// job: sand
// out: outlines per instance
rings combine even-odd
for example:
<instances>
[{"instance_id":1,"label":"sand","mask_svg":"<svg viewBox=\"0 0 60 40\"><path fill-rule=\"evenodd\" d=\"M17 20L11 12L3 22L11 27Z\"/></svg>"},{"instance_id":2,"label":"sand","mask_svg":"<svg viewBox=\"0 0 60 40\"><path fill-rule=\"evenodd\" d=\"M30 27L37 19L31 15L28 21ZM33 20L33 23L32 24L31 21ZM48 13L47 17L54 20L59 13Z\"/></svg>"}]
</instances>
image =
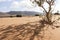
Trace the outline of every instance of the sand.
<instances>
[{"instance_id":1,"label":"sand","mask_svg":"<svg viewBox=\"0 0 60 40\"><path fill-rule=\"evenodd\" d=\"M21 25L22 24L30 23L30 22L36 22L42 19L37 16L37 17L21 17L21 18L16 18L16 17L15 18L0 18L0 28L5 28L8 27L9 25ZM48 29L49 31L46 31L46 34L47 36L45 36L47 38L43 40L49 40L48 38L48 36L50 36L50 40L60 40L60 28L50 29L50 28ZM15 35L18 34L18 32L15 33L15 34L12 35L9 35L8 37L3 39L3 40L14 40L11 38L14 37L13 35ZM53 19L52 20L55 20L58 19L58 17L60 17L60 16L57 15L57 16L53 16ZM60 23L57 23L60 22L60 20L58 21L54 24L55 26L57 25L60 26ZM4 35L2 33L4 32L0 32L0 34ZM1 35L0 35L0 39L1 39ZM16 40L18 40L17 38ZM49 31L51 31L49 32ZM51 33L50 32L51 32Z\"/></svg>"},{"instance_id":2,"label":"sand","mask_svg":"<svg viewBox=\"0 0 60 40\"><path fill-rule=\"evenodd\" d=\"M16 25L25 24L29 22L34 22L39 20L39 17L17 17L19 18L13 17L15 18L0 18L0 26L5 26L12 25ZM41 18L40 17L40 19L41 19Z\"/></svg>"}]
</instances>

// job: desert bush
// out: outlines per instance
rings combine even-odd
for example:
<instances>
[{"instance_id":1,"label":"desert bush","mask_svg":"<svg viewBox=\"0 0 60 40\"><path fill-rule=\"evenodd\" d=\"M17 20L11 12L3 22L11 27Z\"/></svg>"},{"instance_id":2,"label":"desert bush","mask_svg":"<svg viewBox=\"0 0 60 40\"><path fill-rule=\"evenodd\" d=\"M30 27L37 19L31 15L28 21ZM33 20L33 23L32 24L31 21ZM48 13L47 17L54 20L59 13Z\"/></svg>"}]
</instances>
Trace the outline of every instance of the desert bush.
<instances>
[{"instance_id":1,"label":"desert bush","mask_svg":"<svg viewBox=\"0 0 60 40\"><path fill-rule=\"evenodd\" d=\"M16 15L16 17L22 17L22 15Z\"/></svg>"},{"instance_id":2,"label":"desert bush","mask_svg":"<svg viewBox=\"0 0 60 40\"><path fill-rule=\"evenodd\" d=\"M59 15L59 13L55 13L54 15Z\"/></svg>"},{"instance_id":3,"label":"desert bush","mask_svg":"<svg viewBox=\"0 0 60 40\"><path fill-rule=\"evenodd\" d=\"M14 16L9 16L12 17Z\"/></svg>"},{"instance_id":4,"label":"desert bush","mask_svg":"<svg viewBox=\"0 0 60 40\"><path fill-rule=\"evenodd\" d=\"M40 14L35 14L35 16L40 16Z\"/></svg>"}]
</instances>

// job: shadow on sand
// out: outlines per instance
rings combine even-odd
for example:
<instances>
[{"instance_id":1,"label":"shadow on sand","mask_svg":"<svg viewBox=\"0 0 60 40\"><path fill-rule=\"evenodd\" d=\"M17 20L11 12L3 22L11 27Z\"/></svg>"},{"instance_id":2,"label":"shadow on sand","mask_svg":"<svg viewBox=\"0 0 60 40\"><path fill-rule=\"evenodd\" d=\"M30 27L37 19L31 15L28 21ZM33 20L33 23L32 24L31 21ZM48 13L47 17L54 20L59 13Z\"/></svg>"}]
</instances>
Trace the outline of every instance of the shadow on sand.
<instances>
[{"instance_id":1,"label":"shadow on sand","mask_svg":"<svg viewBox=\"0 0 60 40\"><path fill-rule=\"evenodd\" d=\"M48 29L48 26L46 27L47 24L49 24L46 22L45 21L31 22L31 23L23 24L23 25L14 26L14 27L11 25L6 28L0 28L0 40L35 40L37 38L37 40L43 40L43 38L44 36L41 35L42 34L42 31L44 31ZM46 27L46 29L44 30L44 27ZM44 32L43 33L44 33Z\"/></svg>"}]
</instances>

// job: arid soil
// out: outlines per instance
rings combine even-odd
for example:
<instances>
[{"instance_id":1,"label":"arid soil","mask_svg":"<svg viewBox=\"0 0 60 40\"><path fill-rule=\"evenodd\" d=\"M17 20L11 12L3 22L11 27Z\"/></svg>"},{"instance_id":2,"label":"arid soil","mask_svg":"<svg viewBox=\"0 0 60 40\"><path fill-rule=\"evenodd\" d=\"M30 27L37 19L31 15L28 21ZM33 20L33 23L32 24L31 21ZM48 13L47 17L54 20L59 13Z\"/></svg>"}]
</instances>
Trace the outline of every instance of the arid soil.
<instances>
[{"instance_id":1,"label":"arid soil","mask_svg":"<svg viewBox=\"0 0 60 40\"><path fill-rule=\"evenodd\" d=\"M25 24L30 22L34 22L39 20L39 17L17 17L19 18L13 17L15 18L0 18L0 26L4 27L10 25L16 25ZM40 19L41 19L41 18L40 17Z\"/></svg>"},{"instance_id":2,"label":"arid soil","mask_svg":"<svg viewBox=\"0 0 60 40\"><path fill-rule=\"evenodd\" d=\"M52 17L52 20L56 20L56 22L53 25L44 25L49 28L47 30L44 30L44 32L42 31L43 33L40 35L40 36L37 36L38 33L40 33L40 29L37 28L41 26L43 27L43 24L40 23L39 20L41 20L42 18L39 18L39 17L21 17L21 18L0 18L0 40L29 40L30 37L32 37L31 35L33 35L34 33L36 33L36 35L34 35L35 37L34 40L60 40L60 28L59 27L60 27L60 20L58 19L60 17L57 15L57 16L54 16ZM41 39L41 35L45 35L43 36L42 39ZM53 29L51 27L53 27ZM30 40L32 40L32 38ZM53 26L56 26L56 27ZM34 32L34 31L36 31ZM43 38L43 37L45 37ZM48 26L49 26L49 27ZM57 28L56 27L57 27ZM37 33L36 33L37 32Z\"/></svg>"}]
</instances>

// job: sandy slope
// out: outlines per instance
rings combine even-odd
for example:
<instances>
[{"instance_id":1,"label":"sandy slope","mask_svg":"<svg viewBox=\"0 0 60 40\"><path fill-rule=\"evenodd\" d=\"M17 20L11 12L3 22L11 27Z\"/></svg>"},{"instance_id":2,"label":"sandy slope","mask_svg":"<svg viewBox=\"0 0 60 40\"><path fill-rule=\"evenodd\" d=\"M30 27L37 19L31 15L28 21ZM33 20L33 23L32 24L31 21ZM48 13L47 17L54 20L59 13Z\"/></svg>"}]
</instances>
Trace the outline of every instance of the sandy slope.
<instances>
[{"instance_id":1,"label":"sandy slope","mask_svg":"<svg viewBox=\"0 0 60 40\"><path fill-rule=\"evenodd\" d=\"M0 18L0 28L5 28L6 26L8 26L8 25L20 25L20 24L25 24L30 22L35 22L39 20L40 20L39 17L22 17L22 18ZM48 38L50 38L50 40L60 40L60 28L50 29L50 28L48 29L49 31L46 31L46 34L45 35L47 35L47 36L45 36L46 39L43 40L49 40ZM3 40L13 40L13 37L15 37L16 34L19 34L19 31L16 32L16 30L12 28L13 33L9 33L9 32L7 32L7 30L9 31L10 29L8 29L0 32L1 35L0 35L0 40L5 35L6 36L8 34L9 36L6 38L3 39ZM60 23L57 23L60 22L60 20L56 22L54 25L56 26L57 25L60 26ZM58 18L58 16L53 16L53 19L52 20L56 20ZM3 32L7 32L7 34ZM20 40L18 38L16 40ZM60 17L60 16L59 16ZM50 27L51 27L51 26ZM49 37L50 36L50 37Z\"/></svg>"}]
</instances>

